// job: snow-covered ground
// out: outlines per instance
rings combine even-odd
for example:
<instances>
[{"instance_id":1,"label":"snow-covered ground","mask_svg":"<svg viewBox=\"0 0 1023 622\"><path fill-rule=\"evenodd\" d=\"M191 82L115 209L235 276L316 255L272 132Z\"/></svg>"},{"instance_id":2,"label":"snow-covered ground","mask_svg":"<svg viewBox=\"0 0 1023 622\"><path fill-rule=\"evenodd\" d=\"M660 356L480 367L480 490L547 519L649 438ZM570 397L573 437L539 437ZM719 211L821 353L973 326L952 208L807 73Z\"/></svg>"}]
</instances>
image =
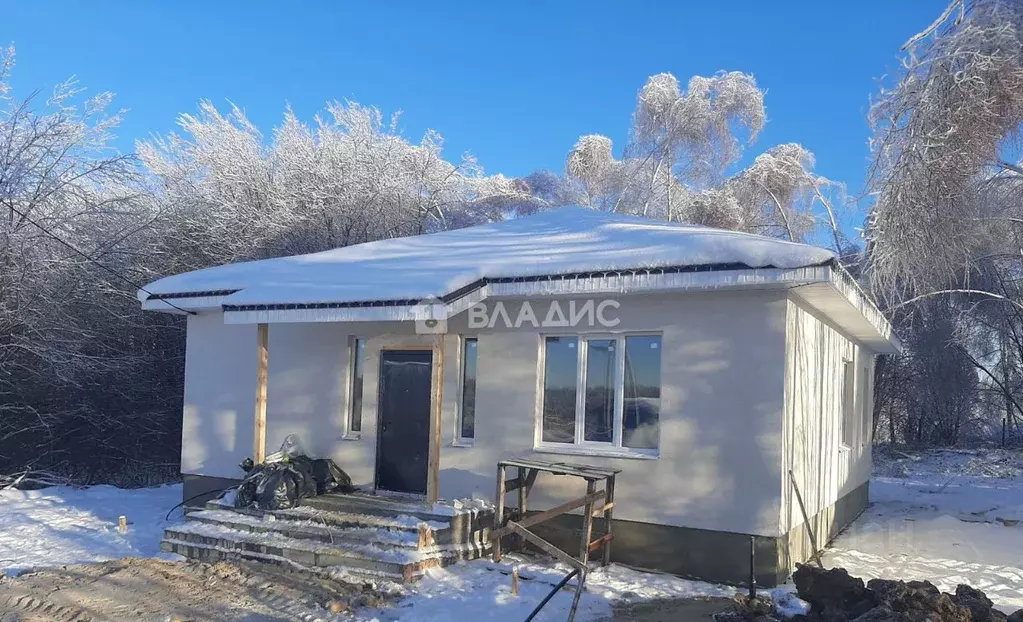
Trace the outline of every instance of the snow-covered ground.
<instances>
[{"instance_id":1,"label":"snow-covered ground","mask_svg":"<svg viewBox=\"0 0 1023 622\"><path fill-rule=\"evenodd\" d=\"M130 556L168 556L160 553L159 543L165 528L181 520L181 510L174 511L169 522L164 517L181 499L180 484L148 489L126 490L103 486L80 489L58 487L40 491L0 491L0 568L13 575L24 569L96 562ZM500 565L485 559L430 571L429 576L413 586L388 586L404 595L395 607L358 612L356 620L431 620L472 619L501 621L524 619L533 608L569 570L559 564L535 562L509 554ZM577 620L598 620L610 615L612 603L700 596L732 596L736 589L686 580L671 576L639 572L618 565L590 573ZM547 605L538 620L564 620L571 603L572 591L564 590ZM511 569L520 570L519 596L511 595ZM126 535L118 532L118 519L123 514L129 523Z\"/></svg>"},{"instance_id":2,"label":"snow-covered ground","mask_svg":"<svg viewBox=\"0 0 1023 622\"><path fill-rule=\"evenodd\" d=\"M428 576L416 584L401 588L408 594L397 606L390 609L362 612L358 620L413 620L426 622L468 619L492 621L515 621L525 619L532 610L570 570L566 565L548 563L539 563L513 554L506 556L499 565L484 559L429 571ZM646 600L675 599L703 596L733 597L736 588L680 579L674 576L640 572L613 564L607 568L595 570L589 574L576 618L580 620L601 620L611 615L613 603L638 602ZM566 589L558 593L543 609L537 620L565 620L575 591ZM520 577L518 595L512 595L512 568L518 568Z\"/></svg>"},{"instance_id":3,"label":"snow-covered ground","mask_svg":"<svg viewBox=\"0 0 1023 622\"><path fill-rule=\"evenodd\" d=\"M1023 606L1023 453L992 449L975 450L938 450L909 454L883 452L875 457L875 472L870 491L871 507L844 533L838 538L824 556L825 566L839 566L862 578L927 579L944 591L953 591L957 583L965 583L984 591L997 607L1009 613Z\"/></svg>"},{"instance_id":4,"label":"snow-covered ground","mask_svg":"<svg viewBox=\"0 0 1023 622\"><path fill-rule=\"evenodd\" d=\"M871 506L833 545L824 557L827 566L842 566L855 576L929 580L949 592L961 582L984 590L1000 609L1009 612L1023 607L1023 454L991 450L927 451L911 455L879 451L871 491ZM43 491L0 491L0 568L12 572L31 567L58 566L135 556L161 556L158 543L166 526L182 519L178 510L168 523L164 516L182 498L180 485L130 491L101 486L86 489L54 488ZM430 571L427 577L413 586L389 586L403 595L394 607L359 611L355 620L522 620L569 569L560 565L510 555L499 565L484 559ZM590 573L577 620L599 620L612 614L612 604L706 596L732 596L737 589L633 570L614 565ZM572 591L564 590L549 603L538 620L563 620L571 603ZM513 567L520 571L519 595L511 595ZM118 533L118 518L124 514L130 523L126 534Z\"/></svg>"},{"instance_id":5,"label":"snow-covered ground","mask_svg":"<svg viewBox=\"0 0 1023 622\"><path fill-rule=\"evenodd\" d=\"M167 523L164 519L168 511L182 499L181 485L170 485L155 488L128 490L107 486L96 486L84 489L58 487L37 491L0 490L0 569L12 574L27 568L76 564L135 556L160 556L160 540ZM127 534L119 534L118 521L123 514L128 522Z\"/></svg>"}]
</instances>

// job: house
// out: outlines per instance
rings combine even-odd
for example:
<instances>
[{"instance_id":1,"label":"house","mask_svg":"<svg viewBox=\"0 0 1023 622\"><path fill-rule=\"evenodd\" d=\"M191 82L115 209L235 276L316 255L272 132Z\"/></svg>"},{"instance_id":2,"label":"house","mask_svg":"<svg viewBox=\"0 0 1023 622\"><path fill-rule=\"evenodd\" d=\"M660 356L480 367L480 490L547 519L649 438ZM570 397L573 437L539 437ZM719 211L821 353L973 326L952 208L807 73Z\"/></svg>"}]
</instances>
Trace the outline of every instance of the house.
<instances>
[{"instance_id":1,"label":"house","mask_svg":"<svg viewBox=\"0 0 1023 622\"><path fill-rule=\"evenodd\" d=\"M827 250L754 235L572 208L470 228L367 243L326 252L214 267L158 280L139 293L144 310L188 314L181 467L187 498L238 481L240 460L274 451L288 434L297 434L311 455L333 458L362 487L431 499L494 498L496 460L521 455L621 468L615 498L616 561L717 581L742 582L748 575L751 539L756 549L758 583L771 586L812 553L803 507L821 547L866 507L871 463L871 422L874 357L899 351L889 323ZM582 493L578 483L554 476L536 481L529 507L539 511ZM566 516L561 526L569 532L580 516Z\"/></svg>"}]
</instances>

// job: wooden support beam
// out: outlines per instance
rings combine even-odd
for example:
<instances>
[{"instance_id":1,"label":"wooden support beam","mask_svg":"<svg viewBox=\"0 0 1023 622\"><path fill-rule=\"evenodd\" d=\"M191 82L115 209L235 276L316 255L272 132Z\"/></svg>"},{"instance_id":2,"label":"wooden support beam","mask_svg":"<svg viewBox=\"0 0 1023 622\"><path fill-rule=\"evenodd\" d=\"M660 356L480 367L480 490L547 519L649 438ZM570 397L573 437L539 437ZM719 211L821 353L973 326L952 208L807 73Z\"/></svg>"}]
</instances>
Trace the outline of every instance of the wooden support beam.
<instances>
[{"instance_id":1,"label":"wooden support beam","mask_svg":"<svg viewBox=\"0 0 1023 622\"><path fill-rule=\"evenodd\" d=\"M535 482L538 472L538 470L534 469L523 469L522 467L515 467L520 471L519 475L515 478L506 480L506 492L512 492L524 487L527 494ZM527 475L524 478L520 472L526 470Z\"/></svg>"},{"instance_id":2,"label":"wooden support beam","mask_svg":"<svg viewBox=\"0 0 1023 622\"><path fill-rule=\"evenodd\" d=\"M527 528L555 517L566 513L574 509L590 504L603 498L605 494L604 491L597 491L586 496L565 503L540 513L518 520L517 524L522 527ZM508 534L512 532L509 522L509 526L497 529L491 535L492 540ZM503 503L498 505L503 509Z\"/></svg>"},{"instance_id":3,"label":"wooden support beam","mask_svg":"<svg viewBox=\"0 0 1023 622\"><path fill-rule=\"evenodd\" d=\"M594 508L593 513L594 518L598 518L606 512L611 510L614 506L614 502L605 505L601 507Z\"/></svg>"},{"instance_id":4,"label":"wooden support beam","mask_svg":"<svg viewBox=\"0 0 1023 622\"><path fill-rule=\"evenodd\" d=\"M589 551L592 552L596 550L602 546L606 543L610 543L614 538L614 533L609 533L595 540L589 544Z\"/></svg>"},{"instance_id":5,"label":"wooden support beam","mask_svg":"<svg viewBox=\"0 0 1023 622\"><path fill-rule=\"evenodd\" d=\"M810 559L816 562L819 568L824 568L820 558L820 551L818 547L816 538L813 527L808 516L801 494L792 470L790 469L788 473L804 522L806 530L809 536L812 548L812 555Z\"/></svg>"},{"instance_id":6,"label":"wooden support beam","mask_svg":"<svg viewBox=\"0 0 1023 622\"><path fill-rule=\"evenodd\" d=\"M603 549L602 556L602 566L606 566L610 563L611 553L611 541L614 537L613 523L612 516L613 512L616 478L616 474L612 474L605 483L605 490L606 494L605 499L604 527L606 536L609 538Z\"/></svg>"},{"instance_id":7,"label":"wooden support beam","mask_svg":"<svg viewBox=\"0 0 1023 622\"><path fill-rule=\"evenodd\" d=\"M525 485L526 494L528 494L533 486L537 477L539 470L534 468L528 470Z\"/></svg>"},{"instance_id":8,"label":"wooden support beam","mask_svg":"<svg viewBox=\"0 0 1023 622\"><path fill-rule=\"evenodd\" d=\"M443 413L444 354L444 335L438 333L432 355L431 394L431 421L430 425L431 435L428 457L427 501L436 502L439 498L439 483L442 421Z\"/></svg>"},{"instance_id":9,"label":"wooden support beam","mask_svg":"<svg viewBox=\"0 0 1023 622\"><path fill-rule=\"evenodd\" d=\"M578 568L582 573L588 569L584 563L561 550L514 521L509 521L508 527L512 532L517 534L524 538L555 558L575 568Z\"/></svg>"},{"instance_id":10,"label":"wooden support beam","mask_svg":"<svg viewBox=\"0 0 1023 622\"><path fill-rule=\"evenodd\" d=\"M592 538L593 514L593 502L607 497L605 491L595 492L596 482L592 480L587 480L587 494L585 508L583 516L583 526L580 547L580 553L579 558L585 566L588 562L590 549L588 548Z\"/></svg>"},{"instance_id":11,"label":"wooden support beam","mask_svg":"<svg viewBox=\"0 0 1023 622\"><path fill-rule=\"evenodd\" d=\"M500 561L502 556L501 545L501 537L509 532L507 529L503 529L504 512L506 489L506 478L505 480L506 468L504 465L499 463L497 467L497 485L495 497L494 527L490 537L493 547L493 560L496 562Z\"/></svg>"},{"instance_id":12,"label":"wooden support beam","mask_svg":"<svg viewBox=\"0 0 1023 622\"><path fill-rule=\"evenodd\" d=\"M253 461L257 464L265 462L266 453L266 419L267 397L268 361L268 324L260 322L257 326L257 374L254 417Z\"/></svg>"},{"instance_id":13,"label":"wooden support beam","mask_svg":"<svg viewBox=\"0 0 1023 622\"><path fill-rule=\"evenodd\" d=\"M517 520L521 521L526 517L527 497L526 498L527 491L525 486L521 486L517 489L518 495L518 501ZM522 467L517 467L518 478L520 482L525 482L525 469ZM520 552L525 550L525 540L520 538L518 549Z\"/></svg>"}]
</instances>

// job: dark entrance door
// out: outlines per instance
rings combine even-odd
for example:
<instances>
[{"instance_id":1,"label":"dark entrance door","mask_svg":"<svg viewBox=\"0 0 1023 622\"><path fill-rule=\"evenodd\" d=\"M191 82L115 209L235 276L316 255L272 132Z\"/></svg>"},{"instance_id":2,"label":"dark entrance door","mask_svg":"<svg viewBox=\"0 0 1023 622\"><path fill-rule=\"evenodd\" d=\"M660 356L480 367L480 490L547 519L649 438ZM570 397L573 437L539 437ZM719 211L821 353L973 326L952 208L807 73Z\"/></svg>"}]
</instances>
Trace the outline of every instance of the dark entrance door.
<instances>
[{"instance_id":1,"label":"dark entrance door","mask_svg":"<svg viewBox=\"0 0 1023 622\"><path fill-rule=\"evenodd\" d=\"M379 424L376 466L376 486L382 490L426 495L427 489L431 404L432 350L386 350L381 353L381 363L379 389Z\"/></svg>"}]
</instances>

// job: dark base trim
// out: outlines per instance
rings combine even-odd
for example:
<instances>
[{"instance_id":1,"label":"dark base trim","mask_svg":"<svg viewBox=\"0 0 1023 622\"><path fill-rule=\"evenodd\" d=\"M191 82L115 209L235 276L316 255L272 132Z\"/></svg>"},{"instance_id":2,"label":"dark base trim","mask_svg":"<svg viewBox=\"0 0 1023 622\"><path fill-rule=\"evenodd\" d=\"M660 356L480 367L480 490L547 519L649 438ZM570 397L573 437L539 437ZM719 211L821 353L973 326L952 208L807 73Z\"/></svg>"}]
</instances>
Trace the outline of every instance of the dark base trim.
<instances>
[{"instance_id":1,"label":"dark base trim","mask_svg":"<svg viewBox=\"0 0 1023 622\"><path fill-rule=\"evenodd\" d=\"M226 488L233 487L240 483L241 479L226 478L189 474L182 474L183 484L183 501L186 507L201 507L208 501L219 496L220 492Z\"/></svg>"},{"instance_id":2,"label":"dark base trim","mask_svg":"<svg viewBox=\"0 0 1023 622\"><path fill-rule=\"evenodd\" d=\"M751 538L755 547L756 585L763 587L775 587L786 578L787 572L779 572L780 538L657 524L615 519L611 561L643 569L665 572L693 579L733 585L749 585ZM564 550L577 555L581 538L582 517L577 515L563 515L532 528L537 534ZM594 523L594 538L601 533L602 523L598 518ZM599 559L599 550L593 555Z\"/></svg>"},{"instance_id":3,"label":"dark base trim","mask_svg":"<svg viewBox=\"0 0 1023 622\"><path fill-rule=\"evenodd\" d=\"M612 561L638 568L665 572L693 579L733 585L749 585L751 537L755 547L755 573L757 585L766 588L774 587L787 580L796 562L806 561L810 555L809 538L804 525L800 525L784 536L774 537L664 525L619 519L614 519L615 538L612 545ZM866 509L869 493L869 482L865 482L811 519L820 547L830 542ZM564 550L576 555L581 538L582 516L567 514L533 527L537 534ZM222 489L238 485L239 479L183 474L183 497L188 507L200 507L208 500L216 497ZM594 520L594 536L601 534L602 520Z\"/></svg>"}]
</instances>

